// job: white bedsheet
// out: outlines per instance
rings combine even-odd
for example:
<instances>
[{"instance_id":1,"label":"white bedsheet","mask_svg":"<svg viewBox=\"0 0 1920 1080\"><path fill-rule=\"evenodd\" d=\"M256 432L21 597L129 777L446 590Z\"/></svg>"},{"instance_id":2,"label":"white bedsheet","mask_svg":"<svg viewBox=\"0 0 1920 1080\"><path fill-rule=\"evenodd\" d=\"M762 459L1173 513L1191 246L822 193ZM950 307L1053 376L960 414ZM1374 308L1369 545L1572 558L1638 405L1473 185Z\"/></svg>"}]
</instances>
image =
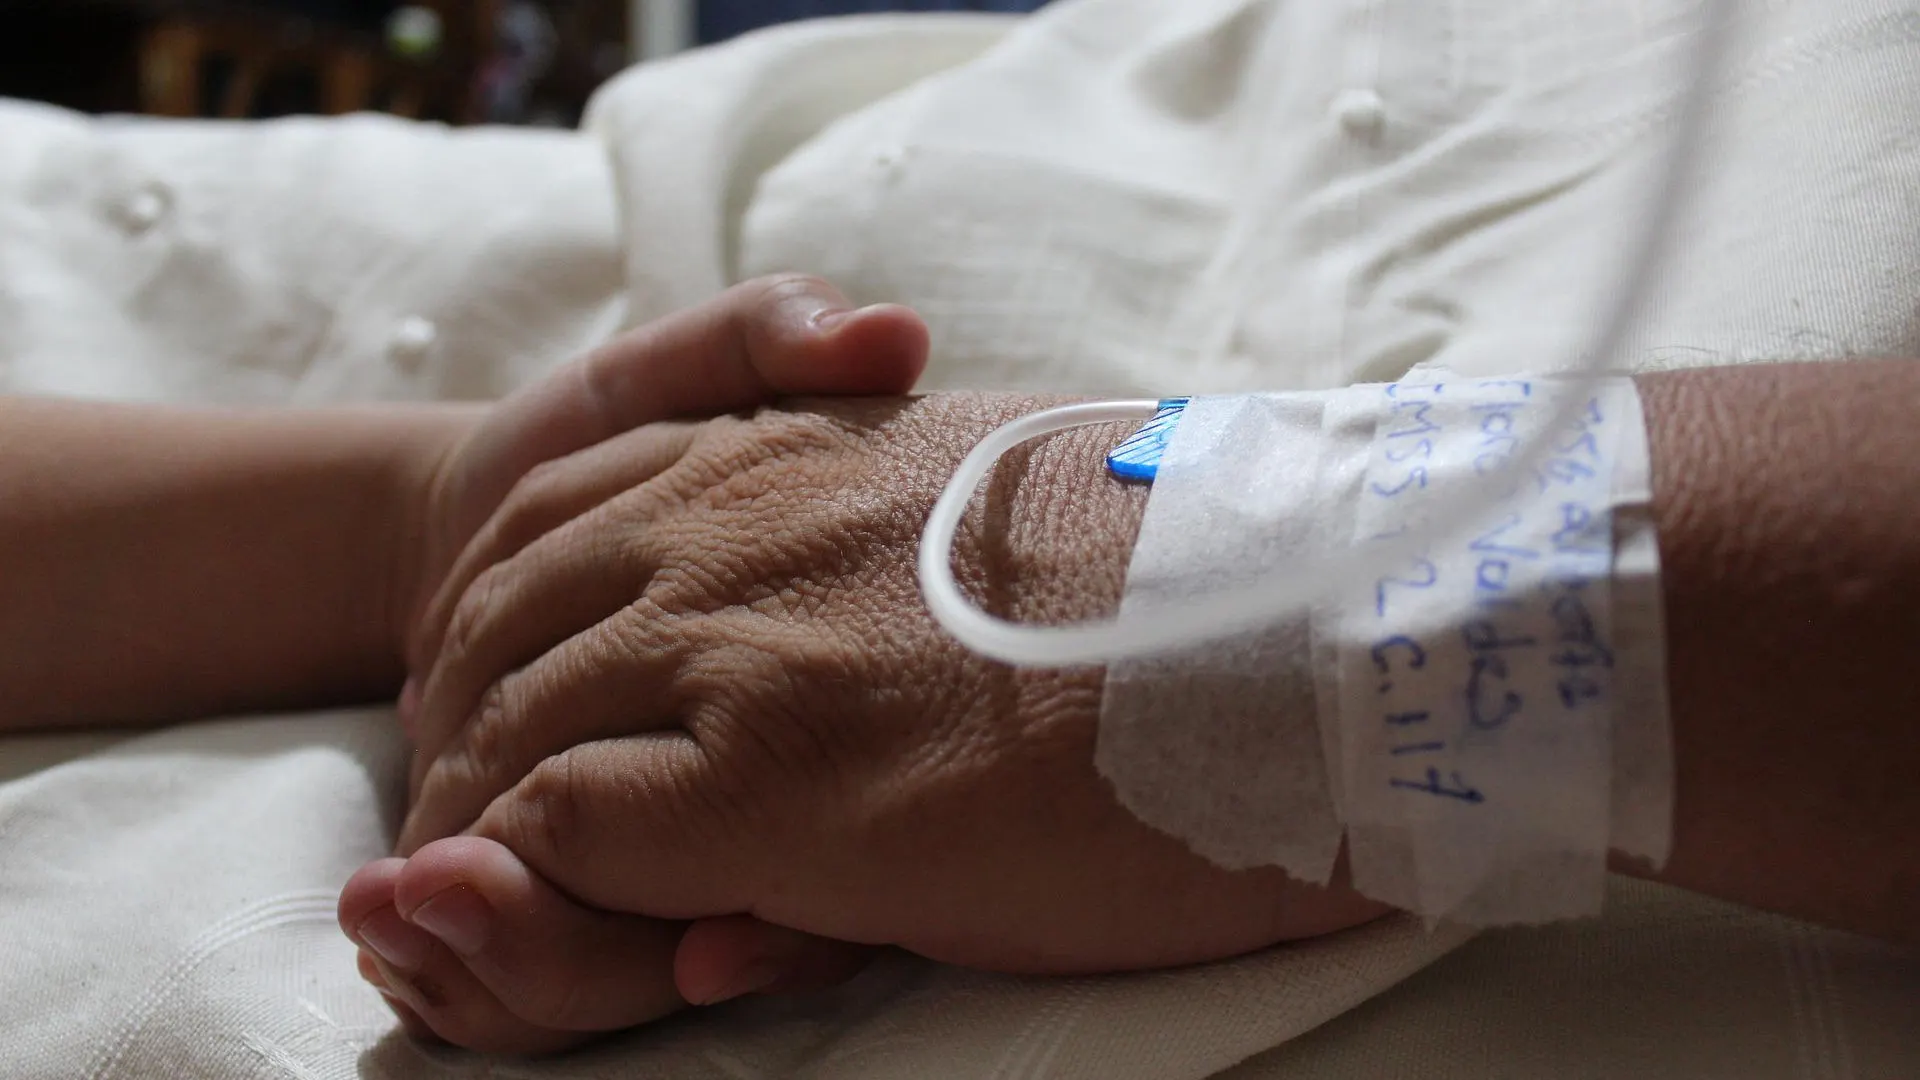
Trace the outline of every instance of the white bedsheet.
<instances>
[{"instance_id":1,"label":"white bedsheet","mask_svg":"<svg viewBox=\"0 0 1920 1080\"><path fill-rule=\"evenodd\" d=\"M443 130L371 118L242 126L102 122L0 102L0 390L168 400L292 401L497 395L605 334L767 269L815 269L864 298L913 302L935 327L934 385L1144 392L1323 385L1390 375L1421 358L1486 372L1560 365L1581 340L1675 92L1671 2L1473 5L1403 0L1066 0L1038 19L874 18L792 28L632 72L604 91L583 134ZM114 1077L1167 1077L1886 1077L1920 1075L1920 960L1891 948L1625 882L1602 921L1486 935L1466 945L1400 921L1191 971L1099 980L1020 980L965 973L895 956L843 991L802 1002L752 1002L687 1016L554 1063L506 1064L419 1049L397 1037L330 918L338 883L389 842L403 751L387 710L204 723L137 738L35 738L0 741L0 1077ZM1920 352L1920 12L1912 3L1774 0L1756 10L1716 121L1708 181L1622 366Z\"/></svg>"}]
</instances>

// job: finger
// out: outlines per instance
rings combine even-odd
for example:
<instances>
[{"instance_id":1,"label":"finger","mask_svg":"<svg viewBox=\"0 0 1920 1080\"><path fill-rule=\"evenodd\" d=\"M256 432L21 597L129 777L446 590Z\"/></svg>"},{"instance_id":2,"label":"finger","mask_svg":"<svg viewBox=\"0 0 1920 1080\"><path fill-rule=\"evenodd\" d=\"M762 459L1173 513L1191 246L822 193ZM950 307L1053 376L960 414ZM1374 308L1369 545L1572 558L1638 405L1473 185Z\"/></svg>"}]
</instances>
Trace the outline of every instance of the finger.
<instances>
[{"instance_id":1,"label":"finger","mask_svg":"<svg viewBox=\"0 0 1920 1080\"><path fill-rule=\"evenodd\" d=\"M734 287L707 303L632 330L498 404L470 445L478 449L454 483L474 486L454 502L486 515L531 468L656 421L728 413L782 396L900 394L910 390L924 368L928 347L928 329L911 310L891 304L851 311L843 294L819 279L797 274L758 278ZM417 671L431 664L434 641L443 626L422 622L410 652ZM484 521L452 522L455 535L471 535Z\"/></svg>"},{"instance_id":2,"label":"finger","mask_svg":"<svg viewBox=\"0 0 1920 1080\"><path fill-rule=\"evenodd\" d=\"M770 817L754 805L765 793L726 783L703 750L685 733L674 730L576 746L543 761L485 810L470 833L502 843L559 890L592 907L672 919L695 919L755 910L757 899L768 894L769 851L783 840Z\"/></svg>"},{"instance_id":3,"label":"finger","mask_svg":"<svg viewBox=\"0 0 1920 1080\"><path fill-rule=\"evenodd\" d=\"M429 1032L440 1040L478 1051L505 1054L546 1054L576 1046L590 1036L583 1032L558 1030L524 1020L505 1006L447 947L425 931L403 920L394 904L395 890L405 866L400 859L386 859L362 868L343 890L339 910L341 926L362 950L361 973L387 998L409 1033L418 1037Z\"/></svg>"},{"instance_id":4,"label":"finger","mask_svg":"<svg viewBox=\"0 0 1920 1080\"><path fill-rule=\"evenodd\" d=\"M385 858L366 864L353 874L343 888L337 904L337 920L341 929L350 938L355 938L359 928L375 911L393 904L393 888L406 861L398 858Z\"/></svg>"},{"instance_id":5,"label":"finger","mask_svg":"<svg viewBox=\"0 0 1920 1080\"><path fill-rule=\"evenodd\" d=\"M830 395L895 395L909 392L925 366L929 340L925 323L907 307L883 304L856 310L832 284L808 275L783 274L754 279L731 288L712 301L637 329L589 355L584 363L582 391L614 432L657 420L729 412L783 396Z\"/></svg>"},{"instance_id":6,"label":"finger","mask_svg":"<svg viewBox=\"0 0 1920 1080\"><path fill-rule=\"evenodd\" d=\"M763 922L750 916L740 915L701 920L689 926L681 938L674 957L674 980L682 996L692 1004L711 1005L754 993L781 993L823 989L849 980L865 968L877 952L875 947L843 943Z\"/></svg>"},{"instance_id":7,"label":"finger","mask_svg":"<svg viewBox=\"0 0 1920 1080\"><path fill-rule=\"evenodd\" d=\"M337 912L339 924L350 940L362 941L361 927L379 910L392 905L393 887L404 864L403 860L390 858L371 863L355 873L343 889ZM425 1041L438 1041L438 1037L413 1009L395 995L386 976L376 962L376 953L362 944L356 955L357 969L362 978L377 990L409 1036ZM377 922L374 927L375 936L380 932Z\"/></svg>"},{"instance_id":8,"label":"finger","mask_svg":"<svg viewBox=\"0 0 1920 1080\"><path fill-rule=\"evenodd\" d=\"M481 572L515 555L537 539L616 496L653 478L683 457L699 430L698 423L666 423L649 425L538 466L519 480L458 556L423 615L420 626L432 632L417 637L418 661L428 660L426 653L437 652L454 607ZM414 671L424 673L431 664L419 664Z\"/></svg>"},{"instance_id":9,"label":"finger","mask_svg":"<svg viewBox=\"0 0 1920 1080\"><path fill-rule=\"evenodd\" d=\"M653 424L537 468L522 480L461 554L428 608L426 622L443 627L450 623L455 609L480 574L520 553L528 544L664 471L684 455L700 427L696 424ZM401 711L402 726L416 752L409 778L409 806L417 796L427 768L438 755L459 715L442 710L427 718L420 712L423 677L430 669L420 669L408 681Z\"/></svg>"},{"instance_id":10,"label":"finger","mask_svg":"<svg viewBox=\"0 0 1920 1080\"><path fill-rule=\"evenodd\" d=\"M691 422L652 424L536 467L519 480L458 556L424 614L420 626L434 629L419 645L423 652L437 650L454 605L481 572L523 550L528 544L612 498L653 478L682 458L700 428Z\"/></svg>"},{"instance_id":11,"label":"finger","mask_svg":"<svg viewBox=\"0 0 1920 1080\"><path fill-rule=\"evenodd\" d=\"M658 555L649 549L645 533L631 539L619 522L650 517L666 493L645 486L561 526L510 558L483 571L454 606L443 642L425 679L414 724L416 762L431 763L479 707L488 688L510 672L531 663L585 627L591 627L636 601L656 570Z\"/></svg>"},{"instance_id":12,"label":"finger","mask_svg":"<svg viewBox=\"0 0 1920 1080\"><path fill-rule=\"evenodd\" d=\"M476 709L456 728L421 744L439 746L430 759L424 750L415 760L423 765L395 850L403 856L430 842L460 832L541 761L576 745L673 725L678 703L671 690L684 650L675 642L666 619L643 600L565 641L485 690Z\"/></svg>"},{"instance_id":13,"label":"finger","mask_svg":"<svg viewBox=\"0 0 1920 1080\"><path fill-rule=\"evenodd\" d=\"M397 908L411 923L434 934L518 1018L549 1030L589 1032L618 1030L660 1018L685 1006L674 982L674 956L684 924L592 910L575 903L541 879L507 849L489 840L461 836L431 844L409 859L396 885Z\"/></svg>"},{"instance_id":14,"label":"finger","mask_svg":"<svg viewBox=\"0 0 1920 1080\"><path fill-rule=\"evenodd\" d=\"M550 1029L522 1020L504 1005L443 946L436 942L416 968L405 970L375 953L369 961L386 988L380 992L391 1001L411 1036L422 1037L415 1028L425 1028L432 1039L482 1053L521 1056L546 1055L572 1049L594 1038L598 1033Z\"/></svg>"}]
</instances>

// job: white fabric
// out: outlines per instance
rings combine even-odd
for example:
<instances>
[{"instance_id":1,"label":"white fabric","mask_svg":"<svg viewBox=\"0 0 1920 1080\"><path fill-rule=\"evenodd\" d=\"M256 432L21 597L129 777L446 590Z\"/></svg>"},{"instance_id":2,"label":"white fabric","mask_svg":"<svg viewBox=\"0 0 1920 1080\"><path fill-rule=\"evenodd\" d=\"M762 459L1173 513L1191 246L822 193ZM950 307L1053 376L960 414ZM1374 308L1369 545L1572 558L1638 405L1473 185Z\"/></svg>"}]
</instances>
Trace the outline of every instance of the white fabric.
<instances>
[{"instance_id":1,"label":"white fabric","mask_svg":"<svg viewBox=\"0 0 1920 1080\"><path fill-rule=\"evenodd\" d=\"M92 122L45 109L10 104L0 138L0 389L151 400L259 402L496 396L608 333L622 317L615 198L605 157L593 143L570 134L514 131L454 131L374 117L248 125L130 120ZM408 341L410 320L433 323L433 342Z\"/></svg>"},{"instance_id":2,"label":"white fabric","mask_svg":"<svg viewBox=\"0 0 1920 1080\"><path fill-rule=\"evenodd\" d=\"M604 91L585 135L453 131L369 119L242 126L93 122L42 109L0 104L0 389L170 400L312 400L496 395L602 335L765 269L816 269L865 298L910 301L930 316L938 351L931 384L1095 391L1287 389L1384 378L1428 358L1474 374L1561 364L1606 285L1681 74L1673 28L1684 1L1436 4L1423 0L1066 0L1030 21L884 18L802 26L632 72ZM1204 969L1106 980L1030 981L964 974L897 957L838 995L692 1015L556 1063L500 1063L419 1051L395 1037L330 920L333 891L388 842L401 751L388 713L379 711L205 724L120 742L42 739L1 744L0 826L0 1072L9 1077L673 1076L1203 1077L1240 1064L1236 1077L1876 1077L1920 1074L1920 977L1911 954L1654 889L1620 886L1604 921L1488 935L1401 984L1450 944L1394 923ZM1920 157L1910 107L1920 96L1920 11L1897 0L1775 0L1754 4L1680 253L1622 365L1920 352Z\"/></svg>"}]
</instances>

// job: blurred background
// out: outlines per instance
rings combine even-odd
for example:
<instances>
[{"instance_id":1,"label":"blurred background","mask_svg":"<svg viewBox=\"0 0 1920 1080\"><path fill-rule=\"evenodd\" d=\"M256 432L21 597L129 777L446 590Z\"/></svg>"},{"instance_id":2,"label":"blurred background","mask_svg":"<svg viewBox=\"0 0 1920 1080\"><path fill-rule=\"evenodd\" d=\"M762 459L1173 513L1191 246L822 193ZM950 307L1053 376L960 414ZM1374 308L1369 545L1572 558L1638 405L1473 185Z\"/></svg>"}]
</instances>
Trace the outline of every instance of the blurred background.
<instances>
[{"instance_id":1,"label":"blurred background","mask_svg":"<svg viewBox=\"0 0 1920 1080\"><path fill-rule=\"evenodd\" d=\"M306 113L331 114L370 110L458 124L493 123L572 126L596 87L634 60L662 56L780 22L849 13L900 10L1031 11L1047 0L424 0L415 4L383 0L0 0L0 96L34 99L90 112L247 119Z\"/></svg>"}]
</instances>

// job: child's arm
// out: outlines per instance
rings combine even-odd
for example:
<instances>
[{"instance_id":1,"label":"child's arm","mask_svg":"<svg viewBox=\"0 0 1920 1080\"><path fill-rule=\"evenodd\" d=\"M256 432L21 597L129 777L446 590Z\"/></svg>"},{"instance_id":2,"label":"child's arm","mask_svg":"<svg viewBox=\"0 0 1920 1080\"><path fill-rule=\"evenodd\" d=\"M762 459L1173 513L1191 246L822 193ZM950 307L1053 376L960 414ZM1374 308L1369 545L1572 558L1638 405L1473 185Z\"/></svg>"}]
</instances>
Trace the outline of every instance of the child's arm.
<instances>
[{"instance_id":1,"label":"child's arm","mask_svg":"<svg viewBox=\"0 0 1920 1080\"><path fill-rule=\"evenodd\" d=\"M369 698L397 687L403 667L395 615L389 609L409 536L418 536L432 474L482 412L462 405L312 410L189 409L0 398L0 729L157 721L230 711Z\"/></svg>"},{"instance_id":2,"label":"child's arm","mask_svg":"<svg viewBox=\"0 0 1920 1080\"><path fill-rule=\"evenodd\" d=\"M742 283L705 304L634 330L491 408L439 405L319 409L195 409L0 398L0 730L159 722L229 712L363 700L394 691L403 672L407 632L466 542L527 470L655 420L747 408L784 394L899 394L910 390L926 360L927 332L917 315L889 305L848 312L846 298L818 279L786 274Z\"/></svg>"}]
</instances>

